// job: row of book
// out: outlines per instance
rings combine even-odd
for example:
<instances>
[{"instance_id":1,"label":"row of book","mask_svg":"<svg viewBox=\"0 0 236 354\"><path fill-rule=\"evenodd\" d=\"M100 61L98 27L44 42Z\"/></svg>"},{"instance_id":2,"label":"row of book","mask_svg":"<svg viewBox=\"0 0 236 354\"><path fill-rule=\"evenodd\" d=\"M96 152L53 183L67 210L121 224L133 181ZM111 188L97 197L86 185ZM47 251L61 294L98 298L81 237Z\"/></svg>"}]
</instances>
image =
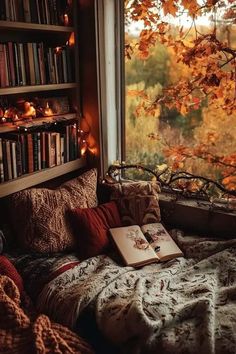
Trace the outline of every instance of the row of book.
<instances>
[{"instance_id":1,"label":"row of book","mask_svg":"<svg viewBox=\"0 0 236 354\"><path fill-rule=\"evenodd\" d=\"M0 20L14 21L34 23L54 25L63 25L67 24L67 19L65 19L65 14L66 16L69 8L67 0L0 0Z\"/></svg>"},{"instance_id":2,"label":"row of book","mask_svg":"<svg viewBox=\"0 0 236 354\"><path fill-rule=\"evenodd\" d=\"M72 54L72 48L68 45L61 47L51 48L53 47L47 47L42 43L21 43L10 42L6 43L0 43L0 84L1 88L28 85L33 85L56 84L72 82L73 59Z\"/></svg>"},{"instance_id":3,"label":"row of book","mask_svg":"<svg viewBox=\"0 0 236 354\"><path fill-rule=\"evenodd\" d=\"M0 181L1 183L21 176L25 174L60 165L78 158L80 154L78 143L77 124L71 124L64 127L60 132L56 131L45 131L22 134L18 133L9 133L5 136L0 138Z\"/></svg>"}]
</instances>

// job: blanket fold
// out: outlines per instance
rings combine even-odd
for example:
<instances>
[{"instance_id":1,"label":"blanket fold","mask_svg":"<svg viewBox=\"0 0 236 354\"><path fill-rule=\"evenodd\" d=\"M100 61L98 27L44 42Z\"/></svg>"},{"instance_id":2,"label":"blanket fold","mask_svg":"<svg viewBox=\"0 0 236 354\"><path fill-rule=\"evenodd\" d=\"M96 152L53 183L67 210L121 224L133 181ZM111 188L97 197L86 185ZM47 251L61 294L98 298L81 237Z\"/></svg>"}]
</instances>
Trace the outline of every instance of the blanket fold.
<instances>
[{"instance_id":1,"label":"blanket fold","mask_svg":"<svg viewBox=\"0 0 236 354\"><path fill-rule=\"evenodd\" d=\"M70 330L59 324L51 322L47 316L43 315L39 315L34 319L29 318L21 307L21 302L19 290L11 279L6 276L0 276L0 354L54 354L52 353L61 354L93 354L93 351L89 345L81 338Z\"/></svg>"},{"instance_id":2,"label":"blanket fold","mask_svg":"<svg viewBox=\"0 0 236 354\"><path fill-rule=\"evenodd\" d=\"M131 267L122 267L113 260L107 256L98 256L87 260L60 275L49 282L43 289L38 298L37 304L39 309L46 312L53 319L74 328L78 318L84 309L88 308L95 312L97 324L104 336L117 345L122 347L124 353L140 353L145 354L154 353L171 354L175 353L184 354L236 354L236 239L224 241L205 237L184 236L180 231L172 231L172 236L184 252L186 257L178 258L165 263L151 264L139 269L135 269Z\"/></svg>"}]
</instances>

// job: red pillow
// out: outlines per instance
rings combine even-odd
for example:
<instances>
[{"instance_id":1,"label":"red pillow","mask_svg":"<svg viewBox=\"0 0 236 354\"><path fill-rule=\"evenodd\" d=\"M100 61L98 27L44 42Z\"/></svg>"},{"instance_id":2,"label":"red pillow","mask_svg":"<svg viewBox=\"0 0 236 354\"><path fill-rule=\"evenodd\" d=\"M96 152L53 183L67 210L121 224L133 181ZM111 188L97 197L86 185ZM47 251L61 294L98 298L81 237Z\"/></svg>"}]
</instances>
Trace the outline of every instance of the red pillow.
<instances>
[{"instance_id":1,"label":"red pillow","mask_svg":"<svg viewBox=\"0 0 236 354\"><path fill-rule=\"evenodd\" d=\"M24 290L23 281L21 276L18 272L15 267L6 256L0 256L0 275L4 275L9 277L10 278L11 278L18 288L21 295L23 295Z\"/></svg>"},{"instance_id":2,"label":"red pillow","mask_svg":"<svg viewBox=\"0 0 236 354\"><path fill-rule=\"evenodd\" d=\"M85 259L94 256L98 255L105 252L109 246L108 229L115 227L121 227L121 222L120 217L116 203L114 201L106 203L94 208L77 208L72 211L72 224L78 243L79 255L81 259Z\"/></svg>"}]
</instances>

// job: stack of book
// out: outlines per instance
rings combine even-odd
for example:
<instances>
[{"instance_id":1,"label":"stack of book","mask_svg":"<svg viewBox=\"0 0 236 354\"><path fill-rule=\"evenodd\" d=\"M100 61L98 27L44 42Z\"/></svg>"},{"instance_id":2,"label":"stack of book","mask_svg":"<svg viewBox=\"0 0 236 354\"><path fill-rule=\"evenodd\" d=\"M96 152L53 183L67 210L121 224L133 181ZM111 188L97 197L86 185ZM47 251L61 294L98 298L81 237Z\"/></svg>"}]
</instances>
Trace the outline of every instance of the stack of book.
<instances>
[{"instance_id":1,"label":"stack of book","mask_svg":"<svg viewBox=\"0 0 236 354\"><path fill-rule=\"evenodd\" d=\"M55 84L72 82L72 48L68 45L61 47L54 48L50 47L45 47L43 43L19 43L10 42L6 43L0 43L0 86L3 88L11 86L47 84Z\"/></svg>"},{"instance_id":2,"label":"stack of book","mask_svg":"<svg viewBox=\"0 0 236 354\"><path fill-rule=\"evenodd\" d=\"M35 23L53 25L62 25L66 24L64 19L67 9L67 0L0 0L0 20L2 20Z\"/></svg>"},{"instance_id":3,"label":"stack of book","mask_svg":"<svg viewBox=\"0 0 236 354\"><path fill-rule=\"evenodd\" d=\"M21 176L21 175L60 165L76 159L80 156L80 152L78 148L78 128L76 124L70 124L60 129L60 131L47 131L27 133L8 133L4 136L0 138L0 183L4 182Z\"/></svg>"}]
</instances>

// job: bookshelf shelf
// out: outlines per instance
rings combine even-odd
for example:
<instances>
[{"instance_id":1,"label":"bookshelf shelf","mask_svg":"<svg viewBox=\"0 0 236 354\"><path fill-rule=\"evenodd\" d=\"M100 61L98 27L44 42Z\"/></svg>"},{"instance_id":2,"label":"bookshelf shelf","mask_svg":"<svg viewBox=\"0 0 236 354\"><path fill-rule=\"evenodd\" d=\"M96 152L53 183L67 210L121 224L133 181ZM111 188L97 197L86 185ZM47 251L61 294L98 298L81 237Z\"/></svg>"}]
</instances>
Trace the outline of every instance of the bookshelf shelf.
<instances>
[{"instance_id":1,"label":"bookshelf shelf","mask_svg":"<svg viewBox=\"0 0 236 354\"><path fill-rule=\"evenodd\" d=\"M4 88L0 88L0 96L6 95L10 95L27 93L56 90L60 90L71 89L78 87L76 83L62 83L60 84L53 84L41 85L29 86L31 85L24 86L10 87Z\"/></svg>"},{"instance_id":2,"label":"bookshelf shelf","mask_svg":"<svg viewBox=\"0 0 236 354\"><path fill-rule=\"evenodd\" d=\"M17 178L0 184L0 198L16 192L26 188L28 188L41 183L65 174L76 170L85 166L86 162L85 158L80 158L75 160L74 160L61 165L49 168L19 177Z\"/></svg>"},{"instance_id":3,"label":"bookshelf shelf","mask_svg":"<svg viewBox=\"0 0 236 354\"><path fill-rule=\"evenodd\" d=\"M27 120L23 121L19 121L19 122L15 124L11 123L5 123L1 125L0 126L0 134L3 133L11 132L16 131L21 127L28 129L33 128L39 127L45 124L56 122L66 121L74 119L76 119L76 113L67 113L67 114L51 116L47 117L35 118L33 120L29 121Z\"/></svg>"},{"instance_id":4,"label":"bookshelf shelf","mask_svg":"<svg viewBox=\"0 0 236 354\"><path fill-rule=\"evenodd\" d=\"M0 29L3 30L12 31L16 31L29 32L33 31L40 32L38 31L45 32L49 32L50 34L55 33L70 33L74 31L74 28L69 26L50 25L33 23L18 22L12 21L5 21L1 20L0 23Z\"/></svg>"}]
</instances>

